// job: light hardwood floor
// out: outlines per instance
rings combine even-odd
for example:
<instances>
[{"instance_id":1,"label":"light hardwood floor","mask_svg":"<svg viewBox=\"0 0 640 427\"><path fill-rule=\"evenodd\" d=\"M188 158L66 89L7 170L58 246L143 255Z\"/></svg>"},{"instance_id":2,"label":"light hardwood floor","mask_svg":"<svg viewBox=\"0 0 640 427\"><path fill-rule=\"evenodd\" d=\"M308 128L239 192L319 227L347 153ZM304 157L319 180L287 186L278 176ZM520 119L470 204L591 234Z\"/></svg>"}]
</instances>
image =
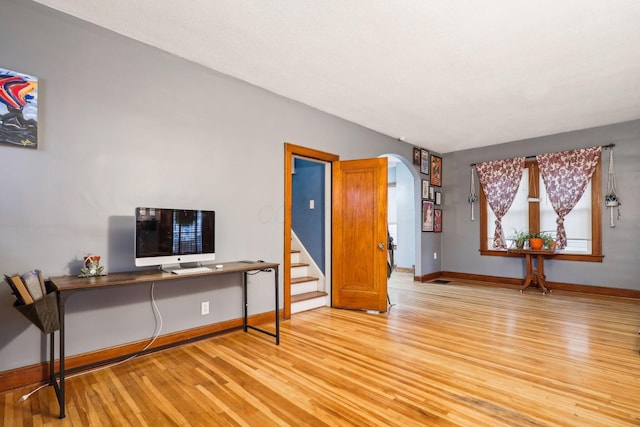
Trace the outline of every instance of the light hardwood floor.
<instances>
[{"instance_id":1,"label":"light hardwood floor","mask_svg":"<svg viewBox=\"0 0 640 427\"><path fill-rule=\"evenodd\" d=\"M414 283L407 274L393 273L389 291L393 305L386 315L324 308L297 314L283 323L281 345L276 347L270 338L254 332L237 332L149 355L110 368L72 378L67 383L67 419L57 420L58 407L50 386L20 404L17 399L31 389L27 388L0 394L3 426L267 426L271 425L312 426L432 426L640 426L640 301L557 291L543 297L536 288L522 294L511 288L473 286L456 280L448 284Z\"/></svg>"}]
</instances>

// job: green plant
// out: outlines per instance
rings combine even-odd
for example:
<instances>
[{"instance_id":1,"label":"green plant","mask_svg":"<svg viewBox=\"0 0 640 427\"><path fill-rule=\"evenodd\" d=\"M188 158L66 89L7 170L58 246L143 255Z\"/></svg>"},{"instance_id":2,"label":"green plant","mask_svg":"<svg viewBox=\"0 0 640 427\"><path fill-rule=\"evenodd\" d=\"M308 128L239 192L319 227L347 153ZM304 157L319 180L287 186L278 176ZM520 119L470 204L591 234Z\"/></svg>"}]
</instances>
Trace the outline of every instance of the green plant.
<instances>
[{"instance_id":1,"label":"green plant","mask_svg":"<svg viewBox=\"0 0 640 427\"><path fill-rule=\"evenodd\" d=\"M514 229L514 234L511 236L509 236L509 239L513 241L516 248L518 249L522 249L529 238L529 233L526 231L522 230L518 231L519 230Z\"/></svg>"},{"instance_id":2,"label":"green plant","mask_svg":"<svg viewBox=\"0 0 640 427\"><path fill-rule=\"evenodd\" d=\"M543 232L529 233L529 238L539 238L543 240L543 247L550 250L555 243L555 239L550 232L542 231Z\"/></svg>"}]
</instances>

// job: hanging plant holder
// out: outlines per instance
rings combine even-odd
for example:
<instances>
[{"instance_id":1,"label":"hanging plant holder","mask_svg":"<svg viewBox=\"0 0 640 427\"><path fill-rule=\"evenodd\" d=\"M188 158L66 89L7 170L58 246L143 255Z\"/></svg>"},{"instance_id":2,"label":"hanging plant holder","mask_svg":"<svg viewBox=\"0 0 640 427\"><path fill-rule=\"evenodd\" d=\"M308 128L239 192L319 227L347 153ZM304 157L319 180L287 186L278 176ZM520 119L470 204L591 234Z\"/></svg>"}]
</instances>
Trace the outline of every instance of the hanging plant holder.
<instances>
[{"instance_id":1,"label":"hanging plant holder","mask_svg":"<svg viewBox=\"0 0 640 427\"><path fill-rule=\"evenodd\" d=\"M475 182L473 165L471 166L470 181L470 193L468 199L469 202L471 206L471 221L475 221L474 210L474 205L478 200L478 198L475 191Z\"/></svg>"},{"instance_id":2,"label":"hanging plant holder","mask_svg":"<svg viewBox=\"0 0 640 427\"><path fill-rule=\"evenodd\" d=\"M620 202L619 198L616 193L616 187L614 167L613 148L615 146L613 143L606 147L609 148L610 152L609 161L608 179L607 188L607 193L605 197L605 205L610 211L610 227L613 228L616 226L614 220L614 209L618 210L617 211L617 219L620 220Z\"/></svg>"},{"instance_id":3,"label":"hanging plant holder","mask_svg":"<svg viewBox=\"0 0 640 427\"><path fill-rule=\"evenodd\" d=\"M620 203L618 197L615 193L610 193L605 196L605 203L606 207L618 207Z\"/></svg>"}]
</instances>

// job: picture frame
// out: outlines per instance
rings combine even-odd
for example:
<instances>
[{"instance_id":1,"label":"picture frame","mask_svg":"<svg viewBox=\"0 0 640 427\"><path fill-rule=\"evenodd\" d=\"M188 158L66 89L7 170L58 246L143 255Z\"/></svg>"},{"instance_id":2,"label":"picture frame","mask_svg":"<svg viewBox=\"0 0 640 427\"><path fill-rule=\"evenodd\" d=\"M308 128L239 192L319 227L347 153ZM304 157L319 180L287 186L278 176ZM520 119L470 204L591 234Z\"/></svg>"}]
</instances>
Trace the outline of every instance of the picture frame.
<instances>
[{"instance_id":1,"label":"picture frame","mask_svg":"<svg viewBox=\"0 0 640 427\"><path fill-rule=\"evenodd\" d=\"M436 191L435 193L435 197L434 201L436 206L441 206L442 202L442 194L440 191Z\"/></svg>"},{"instance_id":2,"label":"picture frame","mask_svg":"<svg viewBox=\"0 0 640 427\"><path fill-rule=\"evenodd\" d=\"M434 209L433 212L434 217L433 220L433 231L436 232L442 232L442 210L440 209Z\"/></svg>"},{"instance_id":3,"label":"picture frame","mask_svg":"<svg viewBox=\"0 0 640 427\"><path fill-rule=\"evenodd\" d=\"M422 180L422 185L421 189L422 199L429 199L429 181L425 179Z\"/></svg>"},{"instance_id":4,"label":"picture frame","mask_svg":"<svg viewBox=\"0 0 640 427\"><path fill-rule=\"evenodd\" d=\"M435 188L432 186L430 186L429 189L429 200L435 201Z\"/></svg>"},{"instance_id":5,"label":"picture frame","mask_svg":"<svg viewBox=\"0 0 640 427\"><path fill-rule=\"evenodd\" d=\"M37 149L38 145L38 81L37 77L6 69L0 67L0 145L9 145L26 148Z\"/></svg>"},{"instance_id":6,"label":"picture frame","mask_svg":"<svg viewBox=\"0 0 640 427\"><path fill-rule=\"evenodd\" d=\"M430 184L434 186L440 187L442 184L442 157L431 154L430 159Z\"/></svg>"},{"instance_id":7,"label":"picture frame","mask_svg":"<svg viewBox=\"0 0 640 427\"><path fill-rule=\"evenodd\" d=\"M432 201L424 200L422 202L422 232L434 232L434 205Z\"/></svg>"},{"instance_id":8,"label":"picture frame","mask_svg":"<svg viewBox=\"0 0 640 427\"><path fill-rule=\"evenodd\" d=\"M426 149L421 149L421 155L420 172L424 174L429 175L430 171L429 158L429 153Z\"/></svg>"},{"instance_id":9,"label":"picture frame","mask_svg":"<svg viewBox=\"0 0 640 427\"><path fill-rule=\"evenodd\" d=\"M419 166L421 166L421 149L417 147L413 147L413 164Z\"/></svg>"}]
</instances>

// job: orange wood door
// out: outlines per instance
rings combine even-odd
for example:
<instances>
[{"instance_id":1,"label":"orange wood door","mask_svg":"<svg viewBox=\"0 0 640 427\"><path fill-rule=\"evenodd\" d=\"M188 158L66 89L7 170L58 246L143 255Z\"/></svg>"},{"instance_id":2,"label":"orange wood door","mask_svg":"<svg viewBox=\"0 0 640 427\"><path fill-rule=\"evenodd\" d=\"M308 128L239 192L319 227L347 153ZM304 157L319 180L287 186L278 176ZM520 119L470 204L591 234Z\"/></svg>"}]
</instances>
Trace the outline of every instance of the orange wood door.
<instances>
[{"instance_id":1,"label":"orange wood door","mask_svg":"<svg viewBox=\"0 0 640 427\"><path fill-rule=\"evenodd\" d=\"M387 308L387 158L376 158L333 162L332 243L332 307L369 310L385 312Z\"/></svg>"}]
</instances>

